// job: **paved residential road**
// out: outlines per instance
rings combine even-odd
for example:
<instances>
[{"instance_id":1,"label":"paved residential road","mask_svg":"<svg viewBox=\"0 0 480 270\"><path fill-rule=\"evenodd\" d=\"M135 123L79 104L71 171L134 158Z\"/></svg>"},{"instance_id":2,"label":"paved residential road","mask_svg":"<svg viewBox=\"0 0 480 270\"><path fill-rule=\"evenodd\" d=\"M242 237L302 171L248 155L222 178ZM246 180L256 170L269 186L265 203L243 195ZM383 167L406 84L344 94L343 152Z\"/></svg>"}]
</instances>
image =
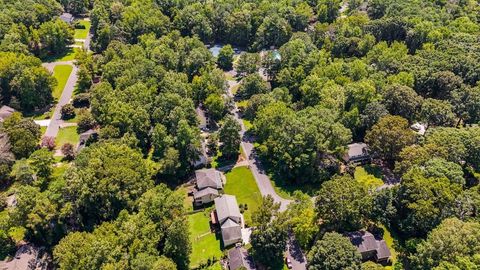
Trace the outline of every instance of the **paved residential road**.
<instances>
[{"instance_id":1,"label":"paved residential road","mask_svg":"<svg viewBox=\"0 0 480 270\"><path fill-rule=\"evenodd\" d=\"M53 72L54 67L58 65L71 65L73 68L71 72L57 104L56 104L54 112L51 118L50 124L48 126L44 135L44 136L55 137L57 136L60 125L64 122L61 118L61 107L69 103L74 90L78 79L77 72L77 67L73 63L73 61L66 61L62 62L57 62L47 63L41 64L50 71Z\"/></svg>"},{"instance_id":2,"label":"paved residential road","mask_svg":"<svg viewBox=\"0 0 480 270\"><path fill-rule=\"evenodd\" d=\"M255 152L253 144L253 138L249 137L245 132L246 130L242 120L239 115L238 108L235 104L231 112L234 116L240 125L241 129L240 134L242 138L241 146L245 154L246 154L250 169L256 181L258 187L263 197L268 195L272 196L275 202L280 203L280 211L286 211L287 205L292 201L287 199L282 198L276 193L274 188L259 159ZM228 81L229 85L228 90L228 95L233 98L233 95L231 91L238 83L237 81Z\"/></svg>"}]
</instances>

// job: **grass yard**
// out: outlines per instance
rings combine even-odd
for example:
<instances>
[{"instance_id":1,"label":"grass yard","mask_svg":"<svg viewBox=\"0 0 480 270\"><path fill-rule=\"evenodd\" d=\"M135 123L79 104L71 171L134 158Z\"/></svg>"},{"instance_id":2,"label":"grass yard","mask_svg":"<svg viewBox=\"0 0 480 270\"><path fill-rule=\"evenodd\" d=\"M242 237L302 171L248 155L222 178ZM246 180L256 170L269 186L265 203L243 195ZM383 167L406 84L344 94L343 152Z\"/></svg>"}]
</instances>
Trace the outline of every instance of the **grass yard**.
<instances>
[{"instance_id":1,"label":"grass yard","mask_svg":"<svg viewBox=\"0 0 480 270\"><path fill-rule=\"evenodd\" d=\"M224 188L225 194L235 195L238 203L241 204L247 204L248 208L244 213L245 223L250 226L251 222L251 215L254 210L258 208L261 202L262 197L252 173L248 167L236 167L231 171L226 174L227 181Z\"/></svg>"},{"instance_id":2,"label":"grass yard","mask_svg":"<svg viewBox=\"0 0 480 270\"><path fill-rule=\"evenodd\" d=\"M71 65L58 65L54 67L54 70L53 75L57 81L57 85L54 90L52 94L55 99L59 99L61 95L73 68Z\"/></svg>"},{"instance_id":3,"label":"grass yard","mask_svg":"<svg viewBox=\"0 0 480 270\"><path fill-rule=\"evenodd\" d=\"M378 168L373 166L374 165L367 165L365 166L359 166L355 168L354 177L354 178L365 186L369 189L375 189L383 185L384 184L381 178L381 173Z\"/></svg>"},{"instance_id":4,"label":"grass yard","mask_svg":"<svg viewBox=\"0 0 480 270\"><path fill-rule=\"evenodd\" d=\"M75 53L78 48L67 48L67 51L61 54L57 55L50 55L43 58L42 59L43 62L56 62L69 61L73 61L75 58Z\"/></svg>"},{"instance_id":5,"label":"grass yard","mask_svg":"<svg viewBox=\"0 0 480 270\"><path fill-rule=\"evenodd\" d=\"M198 267L201 263L206 263L208 259L215 257L218 261L223 254L221 247L220 239L217 239L215 234L210 231L209 220L209 211L204 211L195 213L188 216L189 224L189 230L191 239L192 247L192 252L190 258L190 268Z\"/></svg>"},{"instance_id":6,"label":"grass yard","mask_svg":"<svg viewBox=\"0 0 480 270\"><path fill-rule=\"evenodd\" d=\"M91 22L90 21L82 20L78 22L78 23L86 27L84 28L86 29L75 29L75 32L74 37L76 39L86 39L87 36L91 26Z\"/></svg>"},{"instance_id":7,"label":"grass yard","mask_svg":"<svg viewBox=\"0 0 480 270\"><path fill-rule=\"evenodd\" d=\"M393 239L391 232L384 226L382 225L378 226L384 230L383 237L384 241L385 239L386 244L389 249L391 253L392 266L388 266L384 269L391 270L393 269L393 266L397 260L397 251L395 250L394 237Z\"/></svg>"},{"instance_id":8,"label":"grass yard","mask_svg":"<svg viewBox=\"0 0 480 270\"><path fill-rule=\"evenodd\" d=\"M72 126L70 127L60 128L60 129L56 138L56 145L57 149L61 148L63 144L68 143L75 145L78 143L79 139L79 135L77 132L77 128L76 126Z\"/></svg>"}]
</instances>

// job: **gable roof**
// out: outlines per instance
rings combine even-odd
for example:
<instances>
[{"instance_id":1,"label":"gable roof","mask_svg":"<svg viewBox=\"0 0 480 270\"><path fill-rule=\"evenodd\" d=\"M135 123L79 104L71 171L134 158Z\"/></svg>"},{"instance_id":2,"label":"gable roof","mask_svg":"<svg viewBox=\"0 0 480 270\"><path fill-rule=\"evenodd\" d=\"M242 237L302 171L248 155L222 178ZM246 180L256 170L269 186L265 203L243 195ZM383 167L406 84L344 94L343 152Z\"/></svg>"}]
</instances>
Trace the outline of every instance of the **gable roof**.
<instances>
[{"instance_id":1,"label":"gable roof","mask_svg":"<svg viewBox=\"0 0 480 270\"><path fill-rule=\"evenodd\" d=\"M212 194L215 195L219 195L219 194L218 190L210 187L208 187L201 190L194 192L195 193L193 195L195 199L200 198L206 195Z\"/></svg>"},{"instance_id":2,"label":"gable roof","mask_svg":"<svg viewBox=\"0 0 480 270\"><path fill-rule=\"evenodd\" d=\"M255 268L252 261L250 255L249 257L248 251L241 247L236 247L232 249L231 248L228 252L229 264L229 270L235 270L241 268L239 267L244 267L249 270L251 269L255 269Z\"/></svg>"},{"instance_id":3,"label":"gable roof","mask_svg":"<svg viewBox=\"0 0 480 270\"><path fill-rule=\"evenodd\" d=\"M215 206L218 219L221 225L223 222L229 218L241 219L241 216L237 201L235 196L229 195L224 195L221 197L215 198L214 203L215 201Z\"/></svg>"},{"instance_id":4,"label":"gable roof","mask_svg":"<svg viewBox=\"0 0 480 270\"><path fill-rule=\"evenodd\" d=\"M242 240L241 226L230 219L226 222L228 222L228 227L224 227L222 224L221 230L222 238L225 246L232 241L236 241L235 242Z\"/></svg>"},{"instance_id":5,"label":"gable roof","mask_svg":"<svg viewBox=\"0 0 480 270\"><path fill-rule=\"evenodd\" d=\"M356 232L348 233L347 235L350 239L351 243L355 246L360 253L366 253L374 251L376 256L378 260L384 259L388 259L391 255L390 251L387 246L385 241L382 239L378 239L371 233L367 231L358 231Z\"/></svg>"},{"instance_id":6,"label":"gable roof","mask_svg":"<svg viewBox=\"0 0 480 270\"><path fill-rule=\"evenodd\" d=\"M195 171L195 175L197 183L197 186L199 190L209 187L217 189L221 189L223 187L221 177L221 173L213 168L209 169L203 169Z\"/></svg>"}]
</instances>

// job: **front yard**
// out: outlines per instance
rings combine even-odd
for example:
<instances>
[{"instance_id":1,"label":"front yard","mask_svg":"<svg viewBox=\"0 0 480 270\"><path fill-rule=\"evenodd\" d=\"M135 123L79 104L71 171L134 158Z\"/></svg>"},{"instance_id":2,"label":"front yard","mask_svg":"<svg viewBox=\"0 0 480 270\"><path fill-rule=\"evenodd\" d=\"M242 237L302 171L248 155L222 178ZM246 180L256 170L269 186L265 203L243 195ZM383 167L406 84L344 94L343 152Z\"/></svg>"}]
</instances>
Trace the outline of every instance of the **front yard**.
<instances>
[{"instance_id":1,"label":"front yard","mask_svg":"<svg viewBox=\"0 0 480 270\"><path fill-rule=\"evenodd\" d=\"M56 143L57 149L61 148L63 144L67 143L71 143L75 146L79 141L79 135L77 132L77 127L75 126L70 126L68 127L60 128L56 138Z\"/></svg>"},{"instance_id":2,"label":"front yard","mask_svg":"<svg viewBox=\"0 0 480 270\"><path fill-rule=\"evenodd\" d=\"M79 24L85 27L85 29L75 29L74 38L77 39L86 39L91 26L91 22L86 20L85 20L78 21Z\"/></svg>"},{"instance_id":3,"label":"front yard","mask_svg":"<svg viewBox=\"0 0 480 270\"><path fill-rule=\"evenodd\" d=\"M252 212L258 208L261 202L262 197L252 173L248 167L245 166L241 167L236 167L231 171L226 174L226 184L224 188L225 194L235 195L238 203L240 204L247 205L246 209L243 214L244 215L245 223L250 226L251 222L251 218Z\"/></svg>"},{"instance_id":4,"label":"front yard","mask_svg":"<svg viewBox=\"0 0 480 270\"><path fill-rule=\"evenodd\" d=\"M71 65L59 65L55 66L53 71L53 75L57 81L57 85L54 89L53 93L52 94L55 99L59 99L61 95L73 68Z\"/></svg>"}]
</instances>

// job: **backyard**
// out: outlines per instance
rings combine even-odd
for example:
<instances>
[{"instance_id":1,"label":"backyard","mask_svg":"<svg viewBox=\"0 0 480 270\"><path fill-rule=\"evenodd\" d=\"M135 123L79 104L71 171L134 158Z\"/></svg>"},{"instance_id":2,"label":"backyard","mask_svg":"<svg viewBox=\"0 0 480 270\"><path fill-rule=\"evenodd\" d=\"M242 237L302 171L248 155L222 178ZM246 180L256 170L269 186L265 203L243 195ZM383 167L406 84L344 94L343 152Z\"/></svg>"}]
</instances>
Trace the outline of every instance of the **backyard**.
<instances>
[{"instance_id":1,"label":"backyard","mask_svg":"<svg viewBox=\"0 0 480 270\"><path fill-rule=\"evenodd\" d=\"M251 216L253 211L258 208L261 202L262 197L252 173L247 166L243 166L241 167L237 167L232 170L225 175L227 179L226 184L224 188L225 194L235 195L238 203L247 205L247 209L243 212L246 225L247 224L251 224Z\"/></svg>"},{"instance_id":2,"label":"backyard","mask_svg":"<svg viewBox=\"0 0 480 270\"><path fill-rule=\"evenodd\" d=\"M208 260L214 258L218 260L222 257L223 253L221 249L221 243L220 239L217 239L215 233L211 232L209 223L210 219L209 216L210 210L207 209L203 211L191 214L188 216L189 224L189 228L192 246L192 252L190 258L190 268L196 268L202 264L206 264Z\"/></svg>"},{"instance_id":3,"label":"backyard","mask_svg":"<svg viewBox=\"0 0 480 270\"><path fill-rule=\"evenodd\" d=\"M73 68L71 65L58 65L54 67L53 75L57 81L57 85L54 89L53 93L52 94L55 99L59 99L67 82L68 79Z\"/></svg>"}]
</instances>

